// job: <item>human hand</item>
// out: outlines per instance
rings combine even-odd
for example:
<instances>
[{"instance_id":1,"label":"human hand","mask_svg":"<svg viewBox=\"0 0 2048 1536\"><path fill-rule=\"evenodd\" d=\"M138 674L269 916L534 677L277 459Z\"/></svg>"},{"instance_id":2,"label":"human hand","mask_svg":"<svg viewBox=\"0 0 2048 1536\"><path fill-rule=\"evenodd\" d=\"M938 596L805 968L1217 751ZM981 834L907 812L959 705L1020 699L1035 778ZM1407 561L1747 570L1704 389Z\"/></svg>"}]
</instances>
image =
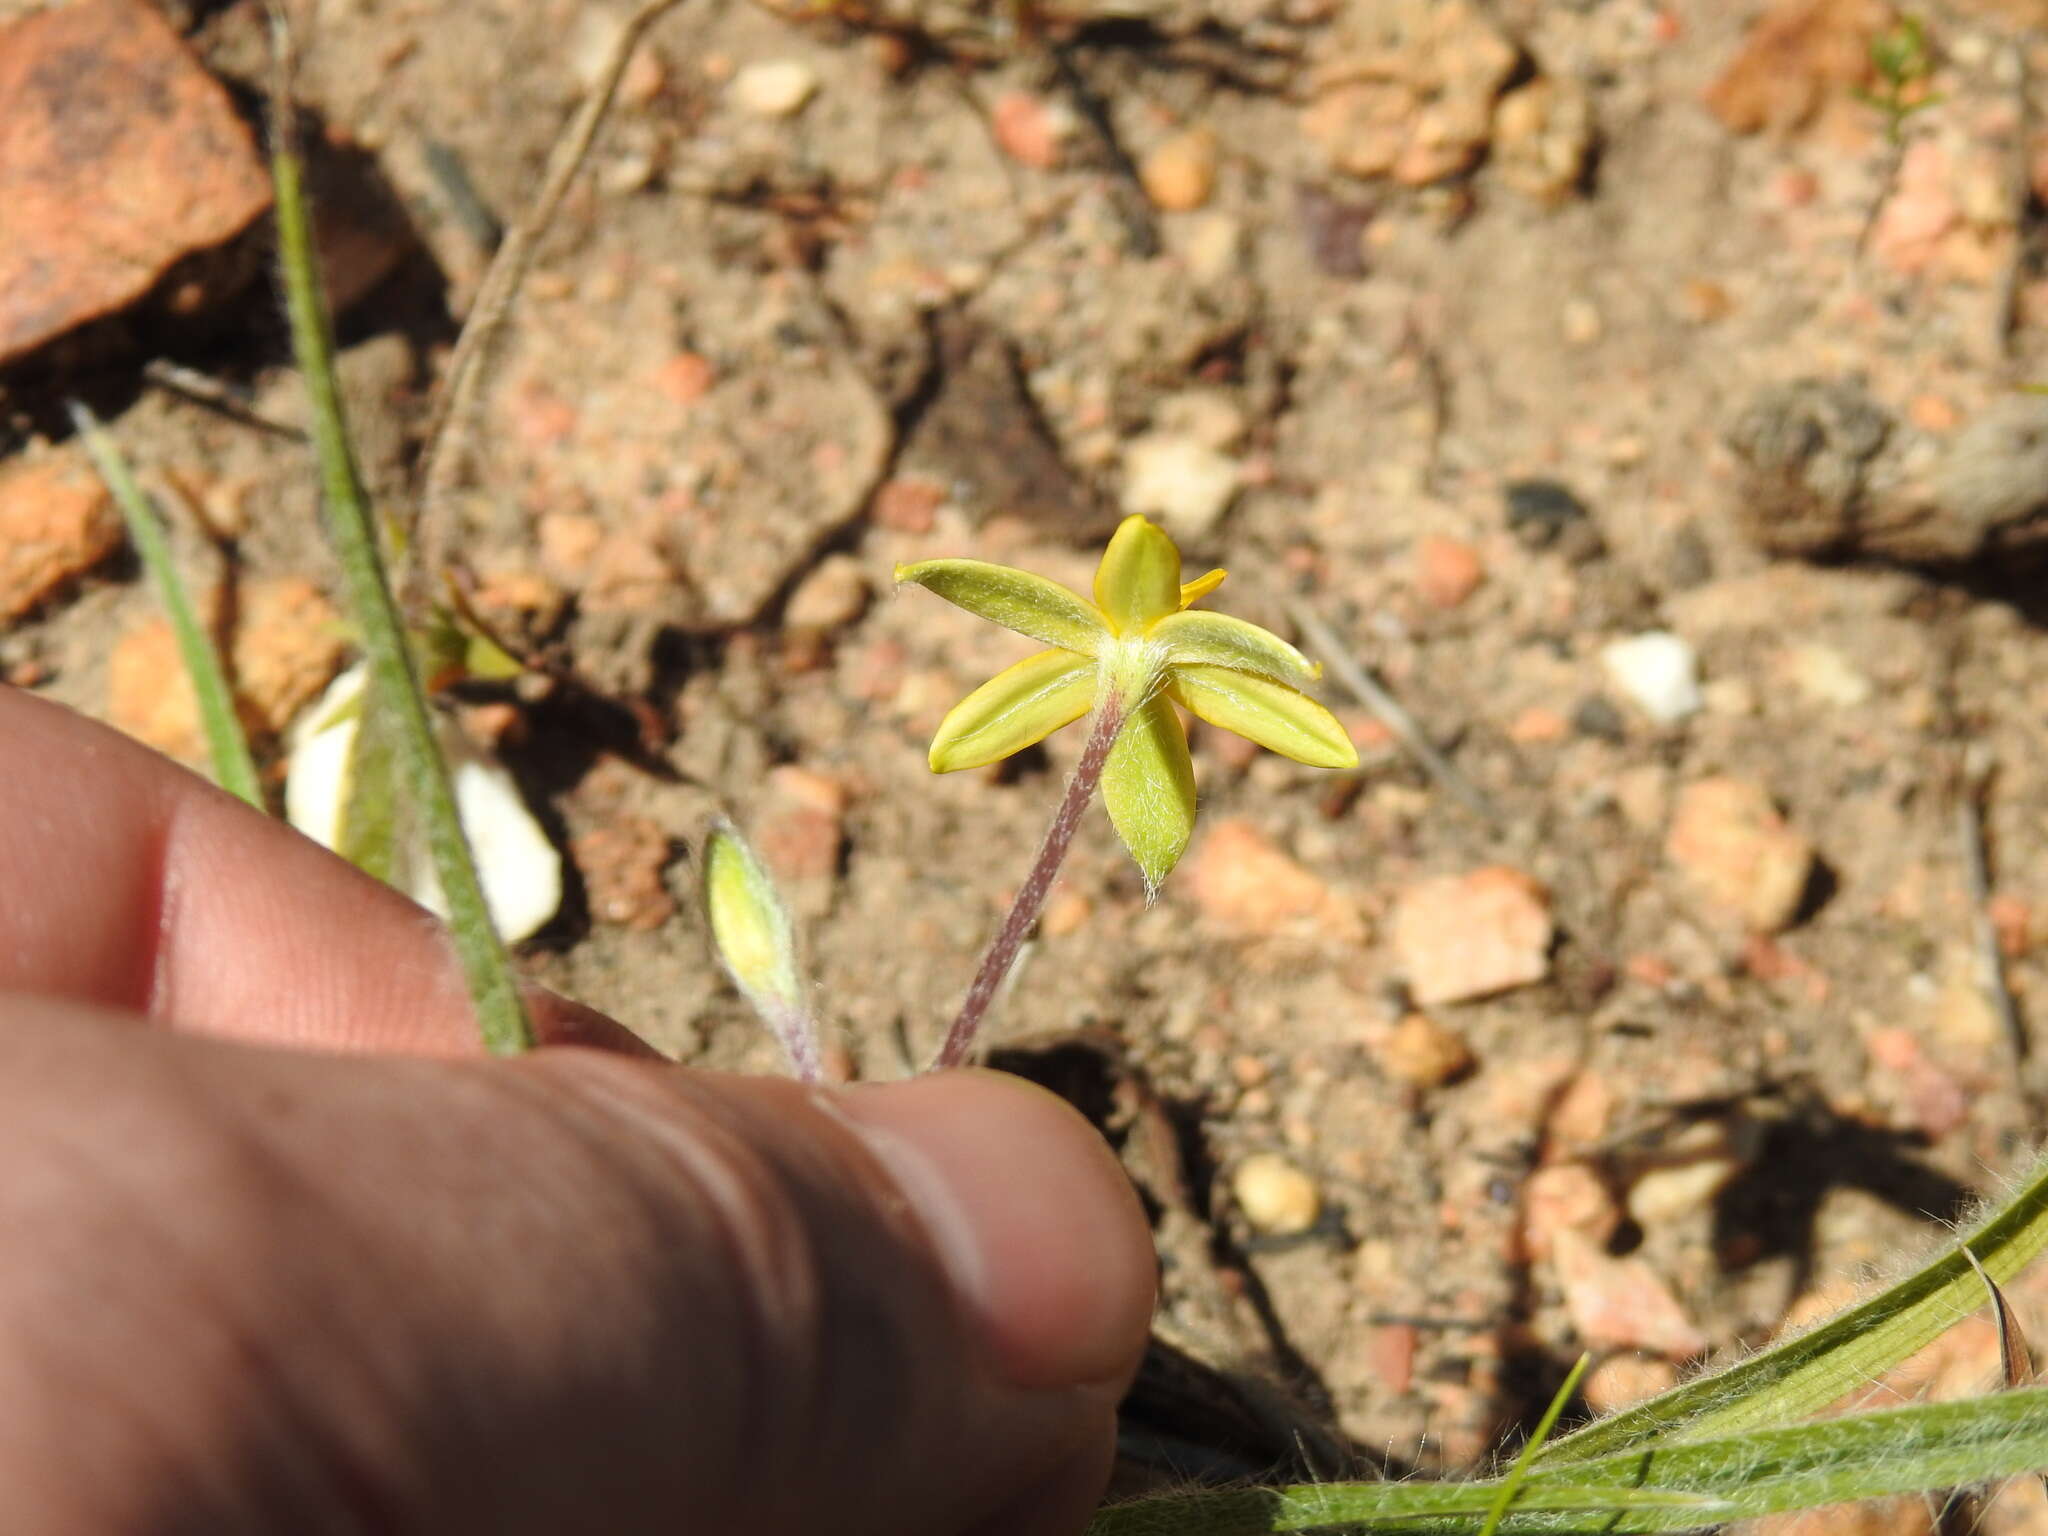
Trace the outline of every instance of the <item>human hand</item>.
<instances>
[{"instance_id":1,"label":"human hand","mask_svg":"<svg viewBox=\"0 0 2048 1536\"><path fill-rule=\"evenodd\" d=\"M43 1533L742 1531L1034 1536L1077 1531L1107 1475L1115 1404L1143 1349L1154 1261L1134 1196L1098 1137L1059 1101L1015 1080L968 1072L839 1091L696 1072L653 1060L620 1026L554 997L533 1000L546 1047L512 1062L479 1058L458 967L441 928L405 899L127 739L48 703L0 686L0 1451L8 1528Z\"/></svg>"}]
</instances>

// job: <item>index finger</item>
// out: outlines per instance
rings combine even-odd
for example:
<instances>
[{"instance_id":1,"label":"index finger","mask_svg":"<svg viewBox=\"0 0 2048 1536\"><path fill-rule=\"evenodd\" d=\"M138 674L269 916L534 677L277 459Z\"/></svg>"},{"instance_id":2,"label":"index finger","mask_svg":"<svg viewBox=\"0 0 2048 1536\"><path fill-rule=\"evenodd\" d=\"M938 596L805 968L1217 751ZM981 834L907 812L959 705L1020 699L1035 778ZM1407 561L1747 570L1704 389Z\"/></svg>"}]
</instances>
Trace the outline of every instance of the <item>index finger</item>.
<instances>
[{"instance_id":1,"label":"index finger","mask_svg":"<svg viewBox=\"0 0 2048 1536\"><path fill-rule=\"evenodd\" d=\"M19 690L0 685L0 990L45 993L137 1012L176 1028L278 1044L433 1054L470 1054L479 1049L462 973L445 927L427 911L302 836L114 730ZM535 999L536 1025L548 1039L645 1050L629 1031L587 1010L543 994Z\"/></svg>"}]
</instances>

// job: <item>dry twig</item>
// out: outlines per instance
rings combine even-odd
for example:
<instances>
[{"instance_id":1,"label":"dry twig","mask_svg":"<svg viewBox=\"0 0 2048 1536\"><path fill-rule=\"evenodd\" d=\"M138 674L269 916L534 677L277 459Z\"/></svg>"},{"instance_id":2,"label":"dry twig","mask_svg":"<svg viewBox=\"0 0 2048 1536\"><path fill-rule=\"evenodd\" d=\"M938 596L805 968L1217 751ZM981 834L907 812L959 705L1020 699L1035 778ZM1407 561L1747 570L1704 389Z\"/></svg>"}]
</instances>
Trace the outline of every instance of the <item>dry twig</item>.
<instances>
[{"instance_id":1,"label":"dry twig","mask_svg":"<svg viewBox=\"0 0 2048 1536\"><path fill-rule=\"evenodd\" d=\"M1370 671L1355 660L1337 632L1306 599L1289 595L1285 600L1288 611L1311 649L1343 686L1388 729L1434 781L1494 833L1500 829L1500 819L1490 801L1432 743L1416 721Z\"/></svg>"},{"instance_id":2,"label":"dry twig","mask_svg":"<svg viewBox=\"0 0 2048 1536\"><path fill-rule=\"evenodd\" d=\"M526 214L508 230L490 265L457 343L426 429L415 531L420 548L414 570L431 571L441 569L437 512L463 464L467 428L485 372L483 366L518 297L538 245L553 222L565 194L581 168L608 111L625 70L644 33L679 0L646 0L622 27L598 79L554 145L542 184Z\"/></svg>"}]
</instances>

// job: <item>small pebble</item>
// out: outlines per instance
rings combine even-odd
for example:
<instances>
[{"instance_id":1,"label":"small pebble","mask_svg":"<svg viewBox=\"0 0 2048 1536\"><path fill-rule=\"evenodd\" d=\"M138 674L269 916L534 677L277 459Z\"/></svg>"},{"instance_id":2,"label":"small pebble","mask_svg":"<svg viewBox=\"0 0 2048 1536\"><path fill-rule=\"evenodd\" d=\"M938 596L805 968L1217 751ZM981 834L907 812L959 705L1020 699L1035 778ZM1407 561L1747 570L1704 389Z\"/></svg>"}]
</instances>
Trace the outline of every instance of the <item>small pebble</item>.
<instances>
[{"instance_id":1,"label":"small pebble","mask_svg":"<svg viewBox=\"0 0 2048 1536\"><path fill-rule=\"evenodd\" d=\"M652 378L655 389L677 404L690 405L702 399L716 384L716 375L712 364L699 354L685 351L677 353L656 369Z\"/></svg>"},{"instance_id":2,"label":"small pebble","mask_svg":"<svg viewBox=\"0 0 2048 1536\"><path fill-rule=\"evenodd\" d=\"M1455 609L1468 600L1485 580L1485 569L1478 551L1469 543L1437 534L1427 534L1417 542L1414 560L1414 582L1418 595L1431 606L1444 610Z\"/></svg>"},{"instance_id":3,"label":"small pebble","mask_svg":"<svg viewBox=\"0 0 2048 1536\"><path fill-rule=\"evenodd\" d=\"M1534 478L1509 482L1504 489L1507 527L1528 547L1541 549L1553 545L1569 526L1587 520L1587 507L1569 488L1554 480Z\"/></svg>"},{"instance_id":4,"label":"small pebble","mask_svg":"<svg viewBox=\"0 0 2048 1536\"><path fill-rule=\"evenodd\" d=\"M1012 91L1000 95L991 108L991 132L999 147L1018 163L1040 170L1052 170L1060 164L1065 143L1074 126L1072 116L1032 92Z\"/></svg>"},{"instance_id":5,"label":"small pebble","mask_svg":"<svg viewBox=\"0 0 2048 1536\"><path fill-rule=\"evenodd\" d=\"M1709 1207L1716 1197L1741 1172L1742 1164L1731 1157L1709 1156L1647 1170L1630 1185L1626 1199L1628 1214L1645 1229L1668 1225Z\"/></svg>"},{"instance_id":6,"label":"small pebble","mask_svg":"<svg viewBox=\"0 0 2048 1536\"><path fill-rule=\"evenodd\" d=\"M625 816L611 819L574 840L571 847L572 860L583 878L590 912L597 921L635 932L650 932L662 926L675 912L676 904L662 874L675 855L675 843L659 824L645 817Z\"/></svg>"},{"instance_id":7,"label":"small pebble","mask_svg":"<svg viewBox=\"0 0 2048 1536\"><path fill-rule=\"evenodd\" d=\"M1429 1089L1443 1086L1469 1073L1475 1064L1475 1054L1464 1036L1421 1013L1410 1013L1399 1021L1374 1047L1374 1057L1386 1077L1407 1087Z\"/></svg>"},{"instance_id":8,"label":"small pebble","mask_svg":"<svg viewBox=\"0 0 2048 1536\"><path fill-rule=\"evenodd\" d=\"M112 553L123 542L122 524L102 483L80 452L55 452L14 462L0 476L0 621L18 618L43 603Z\"/></svg>"},{"instance_id":9,"label":"small pebble","mask_svg":"<svg viewBox=\"0 0 2048 1536\"><path fill-rule=\"evenodd\" d=\"M1163 211L1184 212L1203 207L1213 193L1217 168L1218 140L1214 130L1199 126L1175 135L1155 147L1145 158L1140 169L1140 181L1153 205Z\"/></svg>"},{"instance_id":10,"label":"small pebble","mask_svg":"<svg viewBox=\"0 0 2048 1536\"><path fill-rule=\"evenodd\" d=\"M1260 1235L1279 1237L1296 1236L1312 1230L1321 1214L1321 1198L1315 1182L1292 1161L1276 1153L1258 1153L1242 1161L1232 1177L1232 1193L1249 1226Z\"/></svg>"},{"instance_id":11,"label":"small pebble","mask_svg":"<svg viewBox=\"0 0 2048 1536\"><path fill-rule=\"evenodd\" d=\"M1056 891L1048 901L1039 922L1039 932L1043 937L1056 938L1071 935L1085 926L1093 912L1093 904L1087 896L1077 891Z\"/></svg>"},{"instance_id":12,"label":"small pebble","mask_svg":"<svg viewBox=\"0 0 2048 1536\"><path fill-rule=\"evenodd\" d=\"M1197 283L1212 284L1235 273L1243 258L1244 230L1242 221L1228 213L1213 211L1191 221L1181 246L1189 274Z\"/></svg>"},{"instance_id":13,"label":"small pebble","mask_svg":"<svg viewBox=\"0 0 2048 1536\"><path fill-rule=\"evenodd\" d=\"M1688 520L1675 531L1665 550L1664 569L1668 585L1675 590L1686 590L1703 585L1712 579L1714 572L1713 555L1695 522Z\"/></svg>"},{"instance_id":14,"label":"small pebble","mask_svg":"<svg viewBox=\"0 0 2048 1536\"><path fill-rule=\"evenodd\" d=\"M1812 877L1816 857L1810 840L1789 826L1760 785L1726 776L1695 780L1681 791L1666 842L1666 853L1708 901L1740 918L1754 931L1773 934L1789 926L1797 915Z\"/></svg>"},{"instance_id":15,"label":"small pebble","mask_svg":"<svg viewBox=\"0 0 2048 1536\"><path fill-rule=\"evenodd\" d=\"M1582 1343L1589 1347L1637 1348L1674 1360L1702 1354L1710 1342L1692 1321L1665 1281L1641 1257L1615 1258L1585 1234L1567 1229L1554 1233L1552 1263L1572 1321Z\"/></svg>"},{"instance_id":16,"label":"small pebble","mask_svg":"<svg viewBox=\"0 0 2048 1536\"><path fill-rule=\"evenodd\" d=\"M1124 480L1121 502L1124 511L1156 517L1176 539L1196 539L1210 532L1237 494L1243 478L1240 463L1190 435L1156 430L1128 441L1123 450Z\"/></svg>"},{"instance_id":17,"label":"small pebble","mask_svg":"<svg viewBox=\"0 0 2048 1536\"><path fill-rule=\"evenodd\" d=\"M1534 1171L1524 1183L1522 1194L1522 1242L1528 1257L1540 1262L1550 1258L1558 1232L1572 1231L1604 1247L1621 1225L1622 1213L1606 1183L1587 1163L1571 1161L1552 1164Z\"/></svg>"},{"instance_id":18,"label":"small pebble","mask_svg":"<svg viewBox=\"0 0 2048 1536\"><path fill-rule=\"evenodd\" d=\"M1612 1355L1591 1368L1582 1380L1581 1395L1588 1407L1598 1414L1610 1414L1629 1407L1676 1386L1680 1375L1676 1367L1667 1360L1630 1353Z\"/></svg>"},{"instance_id":19,"label":"small pebble","mask_svg":"<svg viewBox=\"0 0 2048 1536\"><path fill-rule=\"evenodd\" d=\"M1426 1006L1481 997L1541 980L1549 971L1549 950L1554 931L1548 900L1540 885L1518 870L1495 865L1462 875L1430 878L1406 887L1395 896L1391 921L1391 937L1397 963L1416 1003Z\"/></svg>"},{"instance_id":20,"label":"small pebble","mask_svg":"<svg viewBox=\"0 0 2048 1536\"><path fill-rule=\"evenodd\" d=\"M1554 710L1542 706L1532 705L1518 712L1506 725L1506 734L1510 740L1520 745L1545 745L1563 741L1571 731L1571 722Z\"/></svg>"},{"instance_id":21,"label":"small pebble","mask_svg":"<svg viewBox=\"0 0 2048 1536\"><path fill-rule=\"evenodd\" d=\"M1580 734L1595 739L1620 743L1626 736L1626 721L1617 707L1603 695L1593 694L1581 699L1573 710L1572 725Z\"/></svg>"},{"instance_id":22,"label":"small pebble","mask_svg":"<svg viewBox=\"0 0 2048 1536\"><path fill-rule=\"evenodd\" d=\"M1723 285L1712 280L1696 278L1687 281L1681 287L1676 306L1680 318L1691 324L1705 326L1726 317L1733 309L1733 300Z\"/></svg>"},{"instance_id":23,"label":"small pebble","mask_svg":"<svg viewBox=\"0 0 2048 1536\"><path fill-rule=\"evenodd\" d=\"M935 480L912 476L891 479L878 488L869 512L876 525L894 532L917 534L930 533L934 525L937 511L947 500L947 487Z\"/></svg>"},{"instance_id":24,"label":"small pebble","mask_svg":"<svg viewBox=\"0 0 2048 1536\"><path fill-rule=\"evenodd\" d=\"M730 89L733 100L744 111L761 118L778 119L793 116L805 107L819 88L817 71L803 60L786 58L756 62L742 67L733 78Z\"/></svg>"},{"instance_id":25,"label":"small pebble","mask_svg":"<svg viewBox=\"0 0 2048 1536\"><path fill-rule=\"evenodd\" d=\"M1292 930L1306 923L1332 939L1355 940L1362 937L1362 922L1353 905L1313 872L1284 852L1250 821L1227 818L1214 823L1196 842L1184 868L1184 887L1206 920L1227 929L1255 936L1268 936Z\"/></svg>"},{"instance_id":26,"label":"small pebble","mask_svg":"<svg viewBox=\"0 0 2048 1536\"><path fill-rule=\"evenodd\" d=\"M1820 642L1794 646L1786 658L1786 670L1795 688L1811 702L1838 708L1854 708L1869 701L1874 691L1872 682L1842 651Z\"/></svg>"},{"instance_id":27,"label":"small pebble","mask_svg":"<svg viewBox=\"0 0 2048 1536\"><path fill-rule=\"evenodd\" d=\"M1675 724L1698 712L1704 702L1699 685L1697 655L1690 643L1669 631L1651 631L1607 644L1600 652L1600 660L1613 683L1652 720L1661 725Z\"/></svg>"},{"instance_id":28,"label":"small pebble","mask_svg":"<svg viewBox=\"0 0 2048 1536\"><path fill-rule=\"evenodd\" d=\"M1581 348L1590 346L1600 339L1604 330L1604 320L1598 307L1591 301L1582 297L1573 297L1565 301L1560 310L1559 320L1562 337L1568 345Z\"/></svg>"},{"instance_id":29,"label":"small pebble","mask_svg":"<svg viewBox=\"0 0 2048 1536\"><path fill-rule=\"evenodd\" d=\"M1218 389L1190 389L1162 398L1154 409L1153 418L1158 430L1191 438L1217 452L1227 452L1240 445L1248 426L1244 411L1230 395Z\"/></svg>"},{"instance_id":30,"label":"small pebble","mask_svg":"<svg viewBox=\"0 0 2048 1536\"><path fill-rule=\"evenodd\" d=\"M871 594L867 575L858 559L847 553L835 553L824 558L798 585L791 594L784 615L786 627L827 633L857 621L865 611Z\"/></svg>"}]
</instances>

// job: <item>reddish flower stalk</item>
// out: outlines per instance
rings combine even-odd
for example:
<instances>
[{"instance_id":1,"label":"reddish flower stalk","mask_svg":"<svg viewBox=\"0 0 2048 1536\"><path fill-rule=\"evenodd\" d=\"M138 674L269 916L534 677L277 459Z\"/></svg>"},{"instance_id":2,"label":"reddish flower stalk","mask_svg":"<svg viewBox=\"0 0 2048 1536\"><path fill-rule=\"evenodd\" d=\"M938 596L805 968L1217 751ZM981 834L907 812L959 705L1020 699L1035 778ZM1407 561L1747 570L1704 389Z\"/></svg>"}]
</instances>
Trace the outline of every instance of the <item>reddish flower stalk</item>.
<instances>
[{"instance_id":1,"label":"reddish flower stalk","mask_svg":"<svg viewBox=\"0 0 2048 1536\"><path fill-rule=\"evenodd\" d=\"M935 1060L934 1069L963 1066L971 1059L979 1030L1003 982L1012 969L1026 937L1037 920L1101 776L1125 717L1119 699L1113 694L1097 707L1083 753L1070 779L1032 867L987 952Z\"/></svg>"}]
</instances>

